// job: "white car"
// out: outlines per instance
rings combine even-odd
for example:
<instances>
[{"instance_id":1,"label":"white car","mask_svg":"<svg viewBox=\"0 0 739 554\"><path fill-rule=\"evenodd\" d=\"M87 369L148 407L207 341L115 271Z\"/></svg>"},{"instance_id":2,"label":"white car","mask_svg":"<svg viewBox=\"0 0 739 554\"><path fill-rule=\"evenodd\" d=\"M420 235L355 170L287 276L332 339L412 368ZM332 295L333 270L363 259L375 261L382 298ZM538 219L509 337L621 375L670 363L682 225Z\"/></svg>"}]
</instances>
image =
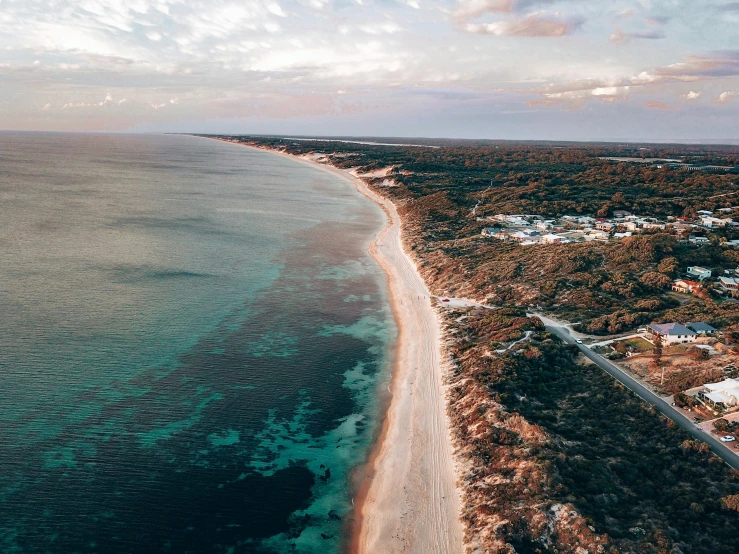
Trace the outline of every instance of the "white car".
<instances>
[{"instance_id":1,"label":"white car","mask_svg":"<svg viewBox=\"0 0 739 554\"><path fill-rule=\"evenodd\" d=\"M737 439L735 437L730 435L727 435L720 438L721 442L726 442L724 443L736 441L735 440Z\"/></svg>"},{"instance_id":2,"label":"white car","mask_svg":"<svg viewBox=\"0 0 739 554\"><path fill-rule=\"evenodd\" d=\"M576 339L575 343L576 342L578 344L583 344L583 341L580 339Z\"/></svg>"}]
</instances>

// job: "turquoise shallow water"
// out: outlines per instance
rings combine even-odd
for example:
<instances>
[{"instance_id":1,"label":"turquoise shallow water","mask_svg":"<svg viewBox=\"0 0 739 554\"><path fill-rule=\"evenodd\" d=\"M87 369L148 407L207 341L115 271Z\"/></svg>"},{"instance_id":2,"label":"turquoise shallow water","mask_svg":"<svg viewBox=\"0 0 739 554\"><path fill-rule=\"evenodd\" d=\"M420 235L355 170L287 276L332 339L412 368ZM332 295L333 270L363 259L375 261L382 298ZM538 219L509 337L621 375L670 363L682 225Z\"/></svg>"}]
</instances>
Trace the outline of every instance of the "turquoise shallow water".
<instances>
[{"instance_id":1,"label":"turquoise shallow water","mask_svg":"<svg viewBox=\"0 0 739 554\"><path fill-rule=\"evenodd\" d=\"M0 552L339 552L342 531L350 510L349 471L366 458L378 412L378 395L388 379L388 352L395 335L382 272L366 254L366 246L385 220L381 211L339 178L267 153L190 137L26 134L0 134L0 436Z\"/></svg>"}]
</instances>

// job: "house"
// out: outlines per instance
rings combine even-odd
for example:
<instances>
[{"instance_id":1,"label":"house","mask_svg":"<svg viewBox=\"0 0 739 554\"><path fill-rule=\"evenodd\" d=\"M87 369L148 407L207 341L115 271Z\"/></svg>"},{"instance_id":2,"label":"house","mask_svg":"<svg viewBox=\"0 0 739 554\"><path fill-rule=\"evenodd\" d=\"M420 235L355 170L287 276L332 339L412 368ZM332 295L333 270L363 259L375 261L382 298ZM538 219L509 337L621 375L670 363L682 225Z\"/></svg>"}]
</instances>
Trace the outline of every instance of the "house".
<instances>
[{"instance_id":1,"label":"house","mask_svg":"<svg viewBox=\"0 0 739 554\"><path fill-rule=\"evenodd\" d=\"M734 291L735 290L739 290L739 282L736 278L728 277L719 277L719 282L722 288L726 290Z\"/></svg>"},{"instance_id":2,"label":"house","mask_svg":"<svg viewBox=\"0 0 739 554\"><path fill-rule=\"evenodd\" d=\"M622 224L627 231L635 232L640 228L640 224L636 221L628 221Z\"/></svg>"},{"instance_id":3,"label":"house","mask_svg":"<svg viewBox=\"0 0 739 554\"><path fill-rule=\"evenodd\" d=\"M647 326L647 331L654 337L658 335L661 337L664 345L669 345L693 342L697 339L697 334L679 323L667 323L665 324L651 324Z\"/></svg>"},{"instance_id":4,"label":"house","mask_svg":"<svg viewBox=\"0 0 739 554\"><path fill-rule=\"evenodd\" d=\"M535 223L535 227L541 230L547 230L551 228L552 228L553 224L554 224L555 220L540 220Z\"/></svg>"},{"instance_id":5,"label":"house","mask_svg":"<svg viewBox=\"0 0 739 554\"><path fill-rule=\"evenodd\" d=\"M703 390L699 391L697 397L710 407L722 410L739 405L739 380L729 378L717 383L706 383Z\"/></svg>"},{"instance_id":6,"label":"house","mask_svg":"<svg viewBox=\"0 0 739 554\"><path fill-rule=\"evenodd\" d=\"M509 235L509 239L518 242L525 242L531 240L535 237L539 237L541 234L535 231L523 230L525 231L517 231Z\"/></svg>"},{"instance_id":7,"label":"house","mask_svg":"<svg viewBox=\"0 0 739 554\"><path fill-rule=\"evenodd\" d=\"M699 245L705 245L709 243L710 242L708 238L706 237L695 236L691 236L688 238L688 242L692 244Z\"/></svg>"},{"instance_id":8,"label":"house","mask_svg":"<svg viewBox=\"0 0 739 554\"><path fill-rule=\"evenodd\" d=\"M698 214L706 216L710 216L714 213L712 211L706 210L699 210L695 213Z\"/></svg>"},{"instance_id":9,"label":"house","mask_svg":"<svg viewBox=\"0 0 739 554\"><path fill-rule=\"evenodd\" d=\"M629 212L624 210L614 210L613 214L615 218L624 218L633 215Z\"/></svg>"},{"instance_id":10,"label":"house","mask_svg":"<svg viewBox=\"0 0 739 554\"><path fill-rule=\"evenodd\" d=\"M656 221L647 221L642 224L642 228L645 229L654 229L663 230L666 228L666 224L662 222Z\"/></svg>"},{"instance_id":11,"label":"house","mask_svg":"<svg viewBox=\"0 0 739 554\"><path fill-rule=\"evenodd\" d=\"M529 221L525 219L523 215L511 215L500 214L493 216L493 220L499 221L508 225L517 227L530 225Z\"/></svg>"},{"instance_id":12,"label":"house","mask_svg":"<svg viewBox=\"0 0 739 554\"><path fill-rule=\"evenodd\" d=\"M611 231L615 228L615 224L607 221L598 221L595 226L598 230L610 232Z\"/></svg>"},{"instance_id":13,"label":"house","mask_svg":"<svg viewBox=\"0 0 739 554\"><path fill-rule=\"evenodd\" d=\"M677 222L670 224L670 225L674 231L678 234L688 233L692 230L692 226L690 225L678 222Z\"/></svg>"},{"instance_id":14,"label":"house","mask_svg":"<svg viewBox=\"0 0 739 554\"><path fill-rule=\"evenodd\" d=\"M709 216L705 216L700 218L701 224L705 227L712 228L721 227L725 227L727 222L725 220Z\"/></svg>"},{"instance_id":15,"label":"house","mask_svg":"<svg viewBox=\"0 0 739 554\"><path fill-rule=\"evenodd\" d=\"M554 234L547 234L543 236L542 237L542 242L546 244L557 244L562 243L565 239L562 237L558 235Z\"/></svg>"},{"instance_id":16,"label":"house","mask_svg":"<svg viewBox=\"0 0 739 554\"><path fill-rule=\"evenodd\" d=\"M592 230L584 237L586 241L587 240L591 240L608 241L610 236L608 232L604 230Z\"/></svg>"},{"instance_id":17,"label":"house","mask_svg":"<svg viewBox=\"0 0 739 554\"><path fill-rule=\"evenodd\" d=\"M720 208L716 211L718 211L722 213L731 213L733 212L733 208Z\"/></svg>"},{"instance_id":18,"label":"house","mask_svg":"<svg viewBox=\"0 0 739 554\"><path fill-rule=\"evenodd\" d=\"M672 285L672 290L677 292L684 293L693 293L702 287L700 283L690 280L681 279L679 280L675 280Z\"/></svg>"},{"instance_id":19,"label":"house","mask_svg":"<svg viewBox=\"0 0 739 554\"><path fill-rule=\"evenodd\" d=\"M710 325L704 322L690 322L686 323L686 327L690 329L699 335L712 335L718 330Z\"/></svg>"},{"instance_id":20,"label":"house","mask_svg":"<svg viewBox=\"0 0 739 554\"><path fill-rule=\"evenodd\" d=\"M706 279L711 277L712 274L710 269L705 268L700 266L692 266L687 268L687 272L689 275L695 277L698 281L702 281Z\"/></svg>"},{"instance_id":21,"label":"house","mask_svg":"<svg viewBox=\"0 0 739 554\"><path fill-rule=\"evenodd\" d=\"M621 233L617 232L613 234L614 238L619 239L620 239L632 236L632 232L628 231L626 232Z\"/></svg>"}]
</instances>

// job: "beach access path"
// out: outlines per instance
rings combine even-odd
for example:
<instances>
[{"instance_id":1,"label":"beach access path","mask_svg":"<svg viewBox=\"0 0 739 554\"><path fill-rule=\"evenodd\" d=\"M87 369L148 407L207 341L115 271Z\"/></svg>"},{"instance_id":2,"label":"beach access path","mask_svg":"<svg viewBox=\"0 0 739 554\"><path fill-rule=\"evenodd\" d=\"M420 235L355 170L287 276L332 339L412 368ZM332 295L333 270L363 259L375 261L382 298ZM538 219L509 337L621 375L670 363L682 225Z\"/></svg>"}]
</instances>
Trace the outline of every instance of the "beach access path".
<instances>
[{"instance_id":1,"label":"beach access path","mask_svg":"<svg viewBox=\"0 0 739 554\"><path fill-rule=\"evenodd\" d=\"M412 260L403 249L400 218L393 203L372 191L365 183L348 172L307 159L265 149L259 149L319 168L349 181L364 195L379 205L388 216L388 223L370 244L370 254L387 274L390 297L399 332L391 389L391 398L380 436L365 473L366 477L355 502L356 524L351 550L360 554L461 554L463 550L463 531L460 518L461 508L447 411L446 389L443 385L440 323L431 303L432 297Z\"/></svg>"}]
</instances>

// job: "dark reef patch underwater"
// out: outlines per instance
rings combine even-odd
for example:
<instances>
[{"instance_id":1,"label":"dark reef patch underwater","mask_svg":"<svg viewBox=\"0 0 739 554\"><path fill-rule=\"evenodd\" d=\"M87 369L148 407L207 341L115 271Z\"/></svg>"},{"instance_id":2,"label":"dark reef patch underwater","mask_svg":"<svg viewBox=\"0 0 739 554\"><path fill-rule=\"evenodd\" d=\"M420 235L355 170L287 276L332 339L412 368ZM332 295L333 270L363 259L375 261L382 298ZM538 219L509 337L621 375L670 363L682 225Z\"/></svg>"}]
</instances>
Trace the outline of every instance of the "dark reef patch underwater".
<instances>
[{"instance_id":1,"label":"dark reef patch underwater","mask_svg":"<svg viewBox=\"0 0 739 554\"><path fill-rule=\"evenodd\" d=\"M382 212L338 178L266 153L189 137L23 134L0 134L0 248L3 254L0 278L0 547L2 553L235 552L339 552L351 506L349 474L368 454L379 409L378 393L389 379L389 352L396 334L387 300L384 275L367 255L366 246L385 221Z\"/></svg>"}]
</instances>

